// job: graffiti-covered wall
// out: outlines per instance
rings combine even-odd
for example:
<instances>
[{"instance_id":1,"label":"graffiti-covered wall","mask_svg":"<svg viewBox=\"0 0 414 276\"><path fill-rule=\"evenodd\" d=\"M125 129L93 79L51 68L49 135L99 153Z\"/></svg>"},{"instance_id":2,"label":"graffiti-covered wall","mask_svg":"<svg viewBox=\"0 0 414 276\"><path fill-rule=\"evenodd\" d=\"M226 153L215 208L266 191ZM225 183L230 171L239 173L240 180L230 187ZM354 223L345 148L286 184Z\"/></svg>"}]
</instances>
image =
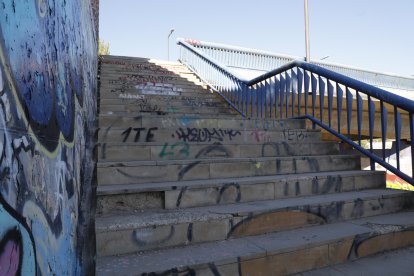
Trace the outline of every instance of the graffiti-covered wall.
<instances>
[{"instance_id":1,"label":"graffiti-covered wall","mask_svg":"<svg viewBox=\"0 0 414 276\"><path fill-rule=\"evenodd\" d=\"M87 274L92 271L94 246L93 229L93 196L95 160L93 153L96 112L97 35L95 31L94 14L89 0L1 0L0 5L0 275L66 275Z\"/></svg>"}]
</instances>

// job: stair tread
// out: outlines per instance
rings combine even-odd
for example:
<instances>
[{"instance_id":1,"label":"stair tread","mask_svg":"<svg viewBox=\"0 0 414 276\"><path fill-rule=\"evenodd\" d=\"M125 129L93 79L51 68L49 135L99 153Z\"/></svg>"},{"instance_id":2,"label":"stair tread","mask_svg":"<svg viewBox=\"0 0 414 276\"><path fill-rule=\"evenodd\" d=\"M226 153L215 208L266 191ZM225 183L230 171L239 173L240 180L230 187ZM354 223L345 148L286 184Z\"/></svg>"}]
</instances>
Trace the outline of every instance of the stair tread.
<instances>
[{"instance_id":1,"label":"stair tread","mask_svg":"<svg viewBox=\"0 0 414 276\"><path fill-rule=\"evenodd\" d=\"M355 260L351 262L331 266L297 274L296 276L330 276L360 275L362 271L366 275L388 275L411 276L413 275L414 267L414 247L410 247L391 251Z\"/></svg>"},{"instance_id":2,"label":"stair tread","mask_svg":"<svg viewBox=\"0 0 414 276\"><path fill-rule=\"evenodd\" d=\"M337 171L313 173L303 173L284 175L257 176L234 178L221 178L201 180L171 181L167 182L163 182L135 184L102 185L98 185L97 190L98 195L122 194L142 192L177 190L183 187L199 188L208 186L211 187L222 185L226 183L237 183L241 185L248 184L252 184L260 182L283 180L318 177L321 178L339 175L343 177L348 176L377 175L385 173L381 171L359 170L351 170L349 171Z\"/></svg>"},{"instance_id":3,"label":"stair tread","mask_svg":"<svg viewBox=\"0 0 414 276\"><path fill-rule=\"evenodd\" d=\"M105 215L96 219L96 227L97 231L110 231L122 229L130 229L144 227L182 223L187 223L197 221L206 221L223 218L230 218L236 216L248 216L279 210L284 210L299 206L320 205L328 204L334 202L351 202L363 199L367 200L378 198L391 198L408 194L411 192L397 190L385 189L372 189L370 190L356 191L317 195L308 196L275 200L269 200L257 202L250 202L233 204L198 207L180 209L162 210Z\"/></svg>"},{"instance_id":4,"label":"stair tread","mask_svg":"<svg viewBox=\"0 0 414 276\"><path fill-rule=\"evenodd\" d=\"M150 251L143 253L131 254L120 256L101 257L97 259L97 274L102 275L114 275L112 274L126 275L150 272L161 272L176 268L197 267L202 267L210 265L219 266L227 264L235 264L244 261L277 254L291 252L303 248L309 248L347 239L352 239L356 236L366 236L394 231L402 231L414 226L414 211L383 215L324 225L310 227L254 236L231 239L227 240L167 249ZM388 228L384 225L398 226L398 230L394 228Z\"/></svg>"}]
</instances>

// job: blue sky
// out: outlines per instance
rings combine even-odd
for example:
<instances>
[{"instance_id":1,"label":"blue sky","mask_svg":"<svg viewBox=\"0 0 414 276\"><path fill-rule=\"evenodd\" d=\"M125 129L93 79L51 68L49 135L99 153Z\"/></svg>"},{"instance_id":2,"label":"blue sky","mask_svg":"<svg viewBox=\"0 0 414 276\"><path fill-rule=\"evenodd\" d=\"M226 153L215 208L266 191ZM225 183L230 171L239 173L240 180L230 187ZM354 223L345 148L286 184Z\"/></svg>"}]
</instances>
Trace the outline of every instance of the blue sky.
<instances>
[{"instance_id":1,"label":"blue sky","mask_svg":"<svg viewBox=\"0 0 414 276\"><path fill-rule=\"evenodd\" d=\"M167 59L167 37L171 27L176 30L171 37L171 59L175 60L179 57L174 38L181 37L253 48L297 56L305 56L304 19L304 0L132 0L100 0L100 38L110 43L111 54L163 59ZM309 0L310 39L311 59L317 59L329 55L328 61L380 71L406 75L414 75L414 0Z\"/></svg>"}]
</instances>

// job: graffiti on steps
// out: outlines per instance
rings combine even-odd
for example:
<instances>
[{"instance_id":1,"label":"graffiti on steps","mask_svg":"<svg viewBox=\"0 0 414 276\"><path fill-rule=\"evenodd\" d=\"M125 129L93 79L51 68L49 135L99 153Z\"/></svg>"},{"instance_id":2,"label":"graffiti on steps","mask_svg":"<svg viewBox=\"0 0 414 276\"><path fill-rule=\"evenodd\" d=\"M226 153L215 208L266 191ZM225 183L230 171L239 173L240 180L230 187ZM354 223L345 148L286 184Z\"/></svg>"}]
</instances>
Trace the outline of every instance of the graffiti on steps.
<instances>
[{"instance_id":1,"label":"graffiti on steps","mask_svg":"<svg viewBox=\"0 0 414 276\"><path fill-rule=\"evenodd\" d=\"M290 141L300 141L304 140L309 137L309 134L304 130L298 130L286 129L282 131L284 132L283 133L285 140Z\"/></svg>"},{"instance_id":2,"label":"graffiti on steps","mask_svg":"<svg viewBox=\"0 0 414 276\"><path fill-rule=\"evenodd\" d=\"M160 65L152 63L147 62L137 63L132 60L130 61L114 60L108 59L104 59L100 62L103 64L112 65L118 65L117 70L128 71L146 71L151 74L174 75L179 71L186 69L182 65L178 64L177 65L171 64L160 64Z\"/></svg>"},{"instance_id":3,"label":"graffiti on steps","mask_svg":"<svg viewBox=\"0 0 414 276\"><path fill-rule=\"evenodd\" d=\"M146 142L153 142L154 140L154 131L158 130L158 128L157 127L147 128L149 129L143 128L135 128L129 127L124 131L122 132L123 140L124 143L128 141L128 137L129 138L131 133L135 132L134 139L133 137L133 142L140 142L141 136L141 132L145 132L146 130L145 141Z\"/></svg>"},{"instance_id":4,"label":"graffiti on steps","mask_svg":"<svg viewBox=\"0 0 414 276\"><path fill-rule=\"evenodd\" d=\"M130 100L128 99L135 100L142 100L146 97L143 95L134 94L126 93L122 93L117 96L121 99L123 99Z\"/></svg>"},{"instance_id":5,"label":"graffiti on steps","mask_svg":"<svg viewBox=\"0 0 414 276\"><path fill-rule=\"evenodd\" d=\"M269 132L255 129L250 133L254 138L256 142L260 143L265 142L270 142L271 140L271 136L267 133Z\"/></svg>"},{"instance_id":6,"label":"graffiti on steps","mask_svg":"<svg viewBox=\"0 0 414 276\"><path fill-rule=\"evenodd\" d=\"M170 145L167 143L164 144L162 149L158 156L161 158L166 158L171 160L176 159L184 159L189 157L190 153L190 147L188 143L184 142L177 142Z\"/></svg>"},{"instance_id":7,"label":"graffiti on steps","mask_svg":"<svg viewBox=\"0 0 414 276\"><path fill-rule=\"evenodd\" d=\"M144 95L155 95L174 96L179 95L182 90L181 88L177 88L173 86L175 85L163 83L156 83L146 82L148 83L139 84L135 86L135 89L140 93Z\"/></svg>"},{"instance_id":8,"label":"graffiti on steps","mask_svg":"<svg viewBox=\"0 0 414 276\"><path fill-rule=\"evenodd\" d=\"M227 139L231 141L234 137L241 135L241 132L236 130L226 129L227 130L212 128L188 128L184 129L179 127L174 134L172 134L173 139L175 137L180 140L186 142L200 142L223 141Z\"/></svg>"}]
</instances>

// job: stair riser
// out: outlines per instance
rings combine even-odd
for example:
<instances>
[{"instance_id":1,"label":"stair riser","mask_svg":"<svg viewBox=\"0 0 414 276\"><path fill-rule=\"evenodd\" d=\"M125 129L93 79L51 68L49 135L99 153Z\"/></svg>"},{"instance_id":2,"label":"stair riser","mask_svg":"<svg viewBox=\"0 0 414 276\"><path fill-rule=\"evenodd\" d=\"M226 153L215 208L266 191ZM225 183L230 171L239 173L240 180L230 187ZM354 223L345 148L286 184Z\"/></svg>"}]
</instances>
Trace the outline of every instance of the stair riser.
<instances>
[{"instance_id":1,"label":"stair riser","mask_svg":"<svg viewBox=\"0 0 414 276\"><path fill-rule=\"evenodd\" d=\"M305 196L343 192L358 190L380 188L384 186L385 175L376 173L374 174L351 176L334 175L326 177L307 177L288 179L287 180L281 179L273 181L256 182L247 184L243 183L223 183L212 186L213 185L202 184L198 187L182 186L175 190L169 190L154 192L148 192L127 194L98 195L97 214L107 214L113 212L130 212L138 210L155 209L167 209L184 208L206 206L213 206L219 204L234 204L236 203L280 199L299 196Z\"/></svg>"},{"instance_id":2,"label":"stair riser","mask_svg":"<svg viewBox=\"0 0 414 276\"><path fill-rule=\"evenodd\" d=\"M229 105L221 99L216 96L212 95L199 96L195 97L175 96L167 96L147 95L143 95L135 94L137 95L125 96L118 96L111 98L102 98L100 101L100 106L111 105L129 105L150 104L162 106L169 106L173 105L184 106L194 106L203 107L201 106L211 107L215 105L221 105L225 106Z\"/></svg>"},{"instance_id":3,"label":"stair riser","mask_svg":"<svg viewBox=\"0 0 414 276\"><path fill-rule=\"evenodd\" d=\"M360 160L358 157L338 156L323 156L321 157L291 158L275 158L272 160L259 161L253 160L249 161L227 162L220 161L212 162L204 162L201 160L189 163L177 164L152 164L136 166L127 166L122 163L109 167L98 167L98 182L101 185L108 185L140 183L158 182L187 180L225 178L235 177L272 175L316 172L354 170L360 169Z\"/></svg>"},{"instance_id":4,"label":"stair riser","mask_svg":"<svg viewBox=\"0 0 414 276\"><path fill-rule=\"evenodd\" d=\"M139 71L139 75L149 76L147 75L160 76L169 76L173 77L178 78L183 81L187 81L201 83L199 78L187 70L181 70L177 72L170 71L159 67L155 68L149 68L152 70L143 70ZM117 68L109 66L102 66L101 69L100 79L119 79L119 77L123 77L126 75L134 75L138 72L133 71L129 68Z\"/></svg>"},{"instance_id":5,"label":"stair riser","mask_svg":"<svg viewBox=\"0 0 414 276\"><path fill-rule=\"evenodd\" d=\"M140 145L135 145L130 143L124 144L119 144L103 143L98 145L98 158L102 161L128 161L151 160L184 160L191 159L214 158L214 157L221 158L226 157L231 158L266 157L312 155L339 154L339 144L335 143L310 143L306 142L298 143L294 143L280 142L282 143L271 142L260 144L261 143L250 145L246 144L236 145L220 145L208 144L200 145L181 142L174 143L166 143L162 146Z\"/></svg>"},{"instance_id":6,"label":"stair riser","mask_svg":"<svg viewBox=\"0 0 414 276\"><path fill-rule=\"evenodd\" d=\"M158 127L142 128L134 125L124 129L109 128L99 130L98 138L99 142L114 143L150 143L157 144L162 146L166 143L172 144L179 143L186 143L190 144L203 143L219 143L223 145L234 144L261 144L265 143L270 145L265 150L273 151L271 143L286 142L298 142L307 143L320 141L321 132L317 131L296 129L298 130L272 131L259 131L241 130L241 128L234 129L200 128L191 128L191 127L172 129L162 129Z\"/></svg>"},{"instance_id":7,"label":"stair riser","mask_svg":"<svg viewBox=\"0 0 414 276\"><path fill-rule=\"evenodd\" d=\"M139 74L133 73L126 73L122 72L117 74L111 75L101 75L100 81L105 87L109 87L114 86L121 84L122 85L126 84L129 85L149 84L158 83L170 84L179 87L194 87L196 86L201 87L205 87L206 85L198 79L194 78L190 80L175 74L169 75L165 75L159 74L155 75L149 75L144 72L140 72Z\"/></svg>"},{"instance_id":8,"label":"stair riser","mask_svg":"<svg viewBox=\"0 0 414 276\"><path fill-rule=\"evenodd\" d=\"M304 129L306 122L303 120L286 120L282 121L270 120L260 120L256 119L248 120L242 120L238 118L217 118L217 115L211 117L195 115L173 115L154 117L144 116L146 114L133 117L119 116L99 116L99 122L101 129L109 127L123 128L127 128L132 126L137 127L147 127L145 128L158 127L159 129L166 128L217 128L226 129L267 130L276 130L278 131L288 129Z\"/></svg>"},{"instance_id":9,"label":"stair riser","mask_svg":"<svg viewBox=\"0 0 414 276\"><path fill-rule=\"evenodd\" d=\"M143 104L111 105L105 105L100 107L100 112L104 114L109 112L113 113L117 113L121 112L123 113L138 114L143 112L146 113L162 113L171 114L169 113L187 114L236 114L235 111L226 107L204 107L178 106L171 105L171 106L165 105L167 106L154 105L147 103Z\"/></svg>"},{"instance_id":10,"label":"stair riser","mask_svg":"<svg viewBox=\"0 0 414 276\"><path fill-rule=\"evenodd\" d=\"M141 89L137 89L135 85L125 85L109 88L104 88L100 90L100 99L107 99L126 98L128 97L133 98L152 97L186 97L184 98L193 97L210 98L214 97L216 98L220 96L218 94L214 94L207 90L202 87L172 87L168 86L154 87L149 87L145 90Z\"/></svg>"},{"instance_id":11,"label":"stair riser","mask_svg":"<svg viewBox=\"0 0 414 276\"><path fill-rule=\"evenodd\" d=\"M405 196L385 198L377 198L348 202L333 202L332 204L308 206L300 206L293 208L262 214L250 214L233 216L213 221L195 221L191 223L186 223L134 229L129 229L105 232L97 229L97 251L100 256L104 256L165 248L212 241L224 240L234 237L241 237L286 230L365 217L396 212L413 205L413 197Z\"/></svg>"},{"instance_id":12,"label":"stair riser","mask_svg":"<svg viewBox=\"0 0 414 276\"><path fill-rule=\"evenodd\" d=\"M185 81L181 82L174 83L173 81L158 80L152 81L143 81L142 79L134 81L128 81L120 79L116 79L114 80L101 80L101 86L104 87L101 91L103 93L118 91L122 92L124 90L134 90L139 93L146 94L150 91L173 91L178 93L189 94L194 96L194 92L197 91L199 93L208 93L208 85L198 85L194 83ZM164 78L170 78L168 77L161 77ZM176 93L171 95L177 95Z\"/></svg>"}]
</instances>

